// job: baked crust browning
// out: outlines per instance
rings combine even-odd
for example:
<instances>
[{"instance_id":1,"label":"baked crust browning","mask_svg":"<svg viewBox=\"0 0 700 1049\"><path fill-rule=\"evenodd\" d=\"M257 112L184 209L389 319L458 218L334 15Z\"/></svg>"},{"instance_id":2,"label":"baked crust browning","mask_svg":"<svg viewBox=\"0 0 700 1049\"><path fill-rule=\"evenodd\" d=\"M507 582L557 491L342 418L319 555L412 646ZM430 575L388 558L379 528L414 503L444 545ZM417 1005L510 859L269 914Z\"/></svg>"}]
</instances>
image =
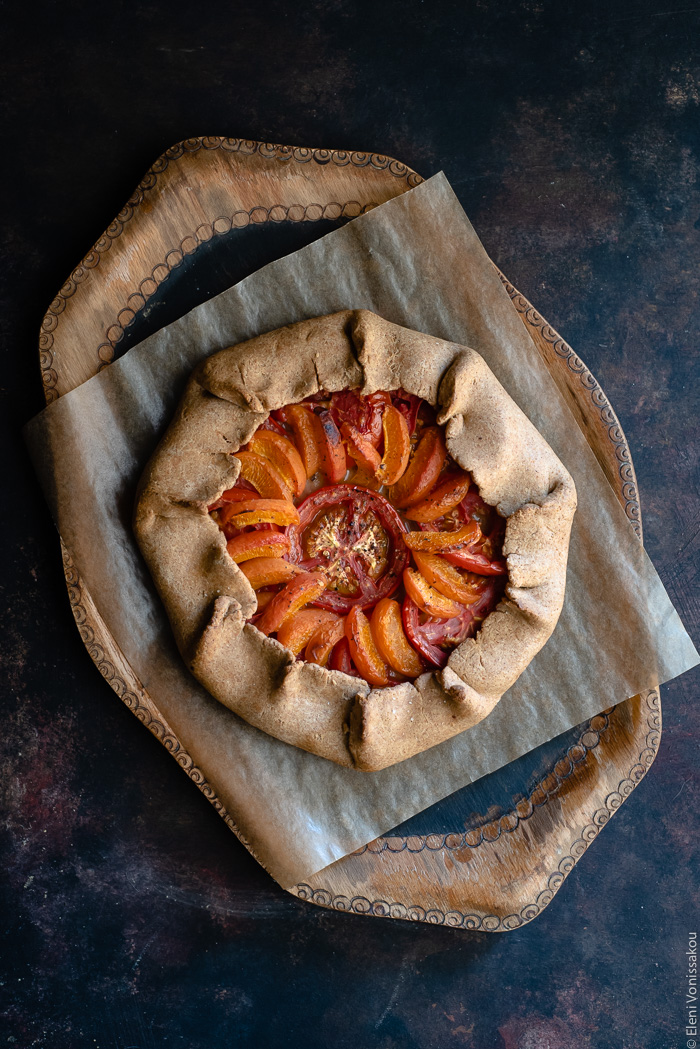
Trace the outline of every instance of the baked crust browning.
<instances>
[{"instance_id":1,"label":"baked crust browning","mask_svg":"<svg viewBox=\"0 0 700 1049\"><path fill-rule=\"evenodd\" d=\"M480 356L471 349L397 326L370 312L360 309L312 319L263 335L213 355L195 369L173 421L144 472L137 495L135 533L169 617L180 652L196 678L216 698L257 728L286 742L350 768L374 772L425 751L484 719L550 637L563 606L569 538L576 501L574 482L549 446L505 391ZM237 480L240 465L235 455L272 411L324 391L331 393L350 387L364 394L402 388L436 406L450 456L474 478L483 499L507 519L503 552L510 572L505 594L476 635L454 648L444 669L389 688L372 689L364 680L293 658L290 651L246 622L258 606L254 590L226 551L226 540L207 510Z\"/></svg>"}]
</instances>

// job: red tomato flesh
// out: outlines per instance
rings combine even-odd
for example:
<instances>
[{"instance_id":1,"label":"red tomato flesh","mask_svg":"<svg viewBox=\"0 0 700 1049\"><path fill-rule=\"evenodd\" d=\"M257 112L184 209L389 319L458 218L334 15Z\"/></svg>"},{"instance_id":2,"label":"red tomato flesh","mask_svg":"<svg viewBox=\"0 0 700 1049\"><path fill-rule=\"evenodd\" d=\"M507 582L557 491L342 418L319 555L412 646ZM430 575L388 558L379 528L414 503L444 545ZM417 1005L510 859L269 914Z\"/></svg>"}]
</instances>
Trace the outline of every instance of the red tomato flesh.
<instances>
[{"instance_id":1,"label":"red tomato flesh","mask_svg":"<svg viewBox=\"0 0 700 1049\"><path fill-rule=\"evenodd\" d=\"M322 569L329 579L329 588L313 602L316 606L342 613L348 612L352 607L369 608L398 588L409 554L400 536L408 530L397 511L379 494L359 486L345 484L327 487L314 492L298 506L300 524L289 527L286 532L291 544L289 557L308 570Z\"/></svg>"}]
</instances>

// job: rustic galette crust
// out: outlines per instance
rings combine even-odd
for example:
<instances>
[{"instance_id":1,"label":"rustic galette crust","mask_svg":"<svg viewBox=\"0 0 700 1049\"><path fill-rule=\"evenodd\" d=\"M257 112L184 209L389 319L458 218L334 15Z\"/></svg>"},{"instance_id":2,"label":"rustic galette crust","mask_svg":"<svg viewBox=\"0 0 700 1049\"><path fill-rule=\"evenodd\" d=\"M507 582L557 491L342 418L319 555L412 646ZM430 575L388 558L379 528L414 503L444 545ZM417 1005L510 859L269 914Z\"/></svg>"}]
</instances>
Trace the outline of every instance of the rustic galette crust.
<instances>
[{"instance_id":1,"label":"rustic galette crust","mask_svg":"<svg viewBox=\"0 0 700 1049\"><path fill-rule=\"evenodd\" d=\"M300 322L214 354L195 369L174 419L142 476L135 513L135 534L166 609L183 659L211 694L261 731L347 767L373 772L409 758L477 724L491 710L550 637L563 605L569 537L577 497L572 479L549 446L497 381L481 357L474 350L397 326L368 311L358 309ZM508 518L503 549L510 570L505 595L474 637L454 649L445 668L391 688L373 689L363 680L295 659L285 647L245 622L257 607L255 594L243 573L227 554L225 537L206 510L238 478L239 464L234 453L248 441L270 411L319 392L356 388L364 394L401 387L437 406L450 456L473 476L484 499Z\"/></svg>"}]
</instances>

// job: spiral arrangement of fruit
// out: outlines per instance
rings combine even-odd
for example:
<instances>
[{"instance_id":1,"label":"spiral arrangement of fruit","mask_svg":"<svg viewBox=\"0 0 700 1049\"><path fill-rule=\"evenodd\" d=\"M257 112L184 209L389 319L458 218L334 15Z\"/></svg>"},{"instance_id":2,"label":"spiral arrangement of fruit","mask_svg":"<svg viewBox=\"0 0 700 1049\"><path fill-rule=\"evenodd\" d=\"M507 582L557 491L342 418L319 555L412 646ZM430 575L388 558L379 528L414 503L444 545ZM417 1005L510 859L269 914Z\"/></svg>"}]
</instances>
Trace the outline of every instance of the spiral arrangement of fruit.
<instances>
[{"instance_id":1,"label":"spiral arrangement of fruit","mask_svg":"<svg viewBox=\"0 0 700 1049\"><path fill-rule=\"evenodd\" d=\"M258 608L249 621L265 635L273 635L298 658L365 679L372 686L381 687L411 679L428 670L445 666L451 649L475 633L502 595L508 572L501 551L506 522L480 496L474 481L449 456L432 405L400 389L363 396L352 390L316 396L273 412L236 456L242 465L238 482L208 509L226 536L228 552L256 591Z\"/></svg>"}]
</instances>

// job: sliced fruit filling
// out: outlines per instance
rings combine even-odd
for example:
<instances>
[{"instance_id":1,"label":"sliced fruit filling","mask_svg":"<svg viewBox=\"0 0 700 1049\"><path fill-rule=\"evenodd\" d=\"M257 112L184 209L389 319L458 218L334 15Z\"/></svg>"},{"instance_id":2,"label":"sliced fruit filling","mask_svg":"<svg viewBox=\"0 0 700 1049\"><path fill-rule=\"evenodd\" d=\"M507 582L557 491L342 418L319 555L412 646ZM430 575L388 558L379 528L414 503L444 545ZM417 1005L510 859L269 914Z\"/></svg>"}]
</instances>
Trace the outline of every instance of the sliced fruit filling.
<instances>
[{"instance_id":1,"label":"sliced fruit filling","mask_svg":"<svg viewBox=\"0 0 700 1049\"><path fill-rule=\"evenodd\" d=\"M256 593L259 605L250 625L283 644L298 659L363 678L374 687L385 687L445 665L453 648L475 633L504 593L508 569L501 552L506 520L483 501L471 477L452 460L430 404L402 390L363 395L349 389L336 394L320 394L273 412L236 456L241 466L238 481L208 508L225 535L228 551Z\"/></svg>"}]
</instances>

